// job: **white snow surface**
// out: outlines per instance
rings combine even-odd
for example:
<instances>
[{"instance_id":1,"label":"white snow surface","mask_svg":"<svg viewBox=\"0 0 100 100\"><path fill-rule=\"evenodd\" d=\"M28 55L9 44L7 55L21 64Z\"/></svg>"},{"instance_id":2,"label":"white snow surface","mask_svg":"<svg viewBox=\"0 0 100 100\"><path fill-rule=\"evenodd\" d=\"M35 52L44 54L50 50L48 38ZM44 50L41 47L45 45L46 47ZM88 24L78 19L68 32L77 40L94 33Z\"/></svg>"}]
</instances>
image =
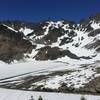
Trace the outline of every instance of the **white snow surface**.
<instances>
[{"instance_id":1,"label":"white snow surface","mask_svg":"<svg viewBox=\"0 0 100 100\"><path fill-rule=\"evenodd\" d=\"M37 85L37 86L41 85L45 85L43 86L47 88L58 89L61 85L61 83L65 82L65 84L66 82L68 87L72 85L76 88L82 87L87 83L96 77L100 76L100 74L98 74L95 72L95 68L100 67L100 65L99 67L100 62L93 62L89 63L87 62L85 63L86 67L81 66L84 65L84 62L78 61L72 61L72 64L70 61L69 59L69 63L54 61L29 61L25 62L15 63L8 65L10 64L6 64L4 63L0 64L0 82L2 82L6 80L11 80L16 83L16 82L12 80L15 80L17 78L19 80L19 84L21 82L20 77L23 77L33 75L31 76L40 75L45 75L50 73L52 72L59 71L70 70L74 71L69 74L65 74L61 76L60 75L56 75L53 77L51 77L45 80L39 81L35 83L33 83L33 85Z\"/></svg>"},{"instance_id":2,"label":"white snow surface","mask_svg":"<svg viewBox=\"0 0 100 100\"><path fill-rule=\"evenodd\" d=\"M91 27L95 29L99 29L100 27L100 23L96 23L95 21L92 21Z\"/></svg>"},{"instance_id":3,"label":"white snow surface","mask_svg":"<svg viewBox=\"0 0 100 100\"><path fill-rule=\"evenodd\" d=\"M28 34L33 32L35 30L33 30L29 28L25 27L26 28L20 28L20 30L19 31L24 33L25 36L29 35Z\"/></svg>"},{"instance_id":4,"label":"white snow surface","mask_svg":"<svg viewBox=\"0 0 100 100\"><path fill-rule=\"evenodd\" d=\"M83 96L88 100L100 100L100 96L91 95L87 95L73 94L58 93L53 93L39 92L24 91L14 90L4 89L0 88L0 100L31 100L31 96L33 96L34 100L38 100L39 96L42 96L43 100L81 100L79 99Z\"/></svg>"},{"instance_id":5,"label":"white snow surface","mask_svg":"<svg viewBox=\"0 0 100 100\"><path fill-rule=\"evenodd\" d=\"M0 79L7 78L7 77L11 77L27 73L32 73L32 75L35 75L40 73L41 72L46 72L59 70L68 68L67 67L66 65L65 67L65 64L59 62L45 61L28 61L26 62L21 62L17 63L19 62L11 64L6 64L2 62L0 64Z\"/></svg>"},{"instance_id":6,"label":"white snow surface","mask_svg":"<svg viewBox=\"0 0 100 100\"><path fill-rule=\"evenodd\" d=\"M99 74L95 72L95 68L100 67L99 65L100 63L97 62L89 65L84 65L87 67L80 66L80 68L78 67L80 65L76 65L78 66L72 71L75 71L70 73L71 74L65 74L61 76L59 75L57 75L53 77L49 78L45 80L40 81L33 84L34 85L41 86L39 85L44 85L45 88L58 89L61 85L62 83L66 83L68 87L72 86L76 88L83 87L84 85L85 84L92 80L93 79L99 76L100 76L100 74ZM75 67L75 65L72 65L73 66ZM71 64L70 66L71 68Z\"/></svg>"},{"instance_id":7,"label":"white snow surface","mask_svg":"<svg viewBox=\"0 0 100 100\"><path fill-rule=\"evenodd\" d=\"M10 27L5 24L2 25L5 26L9 29L17 33L19 31L17 31L11 27Z\"/></svg>"}]
</instances>

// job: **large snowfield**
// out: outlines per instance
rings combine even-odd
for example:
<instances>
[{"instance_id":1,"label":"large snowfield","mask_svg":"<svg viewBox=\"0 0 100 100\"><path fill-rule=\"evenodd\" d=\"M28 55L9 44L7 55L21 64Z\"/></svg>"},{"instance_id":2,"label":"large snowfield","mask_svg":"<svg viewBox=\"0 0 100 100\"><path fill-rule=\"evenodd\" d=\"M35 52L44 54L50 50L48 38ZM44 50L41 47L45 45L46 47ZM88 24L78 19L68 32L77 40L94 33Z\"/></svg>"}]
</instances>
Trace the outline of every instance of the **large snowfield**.
<instances>
[{"instance_id":1,"label":"large snowfield","mask_svg":"<svg viewBox=\"0 0 100 100\"><path fill-rule=\"evenodd\" d=\"M0 100L31 100L31 96L33 96L34 100L38 100L38 97L41 96L42 96L43 100L80 100L80 98L84 95L73 94L58 93L52 93L38 92L23 91L15 90L1 89L0 90ZM89 95L85 95L83 96L88 100L100 100L100 96Z\"/></svg>"},{"instance_id":2,"label":"large snowfield","mask_svg":"<svg viewBox=\"0 0 100 100\"><path fill-rule=\"evenodd\" d=\"M31 75L46 74L50 71L54 71L68 69L75 69L81 66L76 66L74 65L72 68L71 65L69 67L65 66L68 64L66 63L57 62L49 61L43 61L39 62L37 61L33 63L31 60L30 62L26 62L14 63L10 65L9 64L1 63L0 68L0 81L4 81L1 79L13 77L14 75L14 79L19 77L20 76ZM0 89L0 100L31 100L31 96L33 96L35 100L38 100L38 97L41 95L43 98L43 100L81 100L79 99L83 96L82 95L74 94L56 93L52 93L40 92L22 91L16 90L4 89ZM85 98L87 98L87 100L100 100L100 96L88 95L84 95ZM74 64L76 63L72 63Z\"/></svg>"},{"instance_id":3,"label":"large snowfield","mask_svg":"<svg viewBox=\"0 0 100 100\"><path fill-rule=\"evenodd\" d=\"M20 62L18 63L8 64L1 62L0 65L0 81L2 79L11 77L16 76L32 74L32 75L36 75L40 73L41 75L43 73L44 74L48 72L49 71L54 71L58 70L67 69L67 67L65 67L66 64L58 62L48 61L30 61L28 62Z\"/></svg>"}]
</instances>

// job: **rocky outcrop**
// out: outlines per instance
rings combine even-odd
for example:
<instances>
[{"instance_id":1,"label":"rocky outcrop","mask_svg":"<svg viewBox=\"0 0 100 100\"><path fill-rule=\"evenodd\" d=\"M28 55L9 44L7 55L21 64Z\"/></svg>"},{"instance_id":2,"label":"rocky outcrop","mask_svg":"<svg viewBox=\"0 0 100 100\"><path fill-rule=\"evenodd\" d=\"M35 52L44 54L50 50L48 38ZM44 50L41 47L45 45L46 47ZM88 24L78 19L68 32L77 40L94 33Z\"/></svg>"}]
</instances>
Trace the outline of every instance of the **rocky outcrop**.
<instances>
[{"instance_id":1,"label":"rocky outcrop","mask_svg":"<svg viewBox=\"0 0 100 100\"><path fill-rule=\"evenodd\" d=\"M100 77L98 77L92 80L87 84L83 87L79 89L79 90L83 92L88 93L96 94L96 93L100 94Z\"/></svg>"},{"instance_id":2,"label":"rocky outcrop","mask_svg":"<svg viewBox=\"0 0 100 100\"><path fill-rule=\"evenodd\" d=\"M24 53L31 53L33 48L36 47L32 45L28 40L24 39L24 35L21 33L17 32L17 33L8 29L6 26L0 25L0 60L1 60L8 63L12 62L14 60L19 60L23 58L24 57Z\"/></svg>"},{"instance_id":3,"label":"rocky outcrop","mask_svg":"<svg viewBox=\"0 0 100 100\"><path fill-rule=\"evenodd\" d=\"M92 59L90 57L86 57L82 56L83 57L78 57L78 56L72 53L68 50L64 50L60 48L56 47L45 46L45 47L39 49L38 52L34 58L37 60L55 60L55 59L67 56L72 59L81 59L79 58L88 59Z\"/></svg>"},{"instance_id":4,"label":"rocky outcrop","mask_svg":"<svg viewBox=\"0 0 100 100\"><path fill-rule=\"evenodd\" d=\"M100 34L100 29L97 29L92 31L87 35L93 37L99 34Z\"/></svg>"},{"instance_id":5,"label":"rocky outcrop","mask_svg":"<svg viewBox=\"0 0 100 100\"><path fill-rule=\"evenodd\" d=\"M66 55L66 51L61 50L60 48L56 47L51 48L50 46L45 46L47 47L44 47L38 50L40 51L36 54L35 59L38 60L54 60L58 58L64 57Z\"/></svg>"},{"instance_id":6,"label":"rocky outcrop","mask_svg":"<svg viewBox=\"0 0 100 100\"><path fill-rule=\"evenodd\" d=\"M90 16L89 18L81 20L78 24L72 21L65 20L63 19L59 21L55 22L49 19L38 23L31 23L20 21L1 21L0 24L0 60L4 61L5 62L10 62L14 60L19 60L24 58L24 54L27 53L31 53L33 48L36 55L31 56L31 57L36 59L37 60L53 60L67 56L68 57L72 59L92 59L93 56L94 58L94 54L85 55L85 51L84 49L84 54L80 54L81 49L81 47L83 51L83 48L93 50L91 49L95 49L94 51L95 53L99 53L100 51L100 41L99 36L100 32L100 28L98 23L100 23L100 14L96 14L95 16ZM76 51L74 50L78 50L79 52L80 53L76 53ZM38 48L40 44L41 45L40 48ZM73 52L70 50L74 49ZM35 49L35 48L37 44L37 48ZM34 44L36 45L31 45ZM89 43L88 41L89 39Z\"/></svg>"}]
</instances>

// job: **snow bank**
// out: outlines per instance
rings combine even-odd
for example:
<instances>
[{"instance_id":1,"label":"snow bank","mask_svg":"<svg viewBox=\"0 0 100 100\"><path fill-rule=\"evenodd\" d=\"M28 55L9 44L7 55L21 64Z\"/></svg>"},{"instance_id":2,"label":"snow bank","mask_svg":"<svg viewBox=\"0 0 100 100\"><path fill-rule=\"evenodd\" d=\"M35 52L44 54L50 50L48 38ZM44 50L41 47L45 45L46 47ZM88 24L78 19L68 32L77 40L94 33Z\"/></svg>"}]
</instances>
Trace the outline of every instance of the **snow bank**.
<instances>
[{"instance_id":1,"label":"snow bank","mask_svg":"<svg viewBox=\"0 0 100 100\"><path fill-rule=\"evenodd\" d=\"M42 92L32 92L24 91L12 90L4 89L0 89L0 100L30 100L30 99L32 95L34 99L37 100L40 95L43 97L43 100L80 100L80 99L82 95L72 94L57 93L48 93L44 92L46 93ZM87 100L99 100L100 98L100 96L88 95L84 95L85 98L87 98Z\"/></svg>"}]
</instances>

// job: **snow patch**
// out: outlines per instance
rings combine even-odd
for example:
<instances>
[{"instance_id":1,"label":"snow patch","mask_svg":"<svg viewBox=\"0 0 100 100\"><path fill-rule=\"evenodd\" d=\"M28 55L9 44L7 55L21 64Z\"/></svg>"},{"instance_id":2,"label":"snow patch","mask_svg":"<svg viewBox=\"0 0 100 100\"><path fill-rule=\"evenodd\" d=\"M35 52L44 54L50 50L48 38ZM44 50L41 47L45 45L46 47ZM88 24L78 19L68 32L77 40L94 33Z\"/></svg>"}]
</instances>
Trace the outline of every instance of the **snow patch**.
<instances>
[{"instance_id":1,"label":"snow patch","mask_svg":"<svg viewBox=\"0 0 100 100\"><path fill-rule=\"evenodd\" d=\"M24 28L20 28L20 30L19 31L24 33L25 37L26 36L31 33L35 31L31 29L30 29L26 27Z\"/></svg>"}]
</instances>

